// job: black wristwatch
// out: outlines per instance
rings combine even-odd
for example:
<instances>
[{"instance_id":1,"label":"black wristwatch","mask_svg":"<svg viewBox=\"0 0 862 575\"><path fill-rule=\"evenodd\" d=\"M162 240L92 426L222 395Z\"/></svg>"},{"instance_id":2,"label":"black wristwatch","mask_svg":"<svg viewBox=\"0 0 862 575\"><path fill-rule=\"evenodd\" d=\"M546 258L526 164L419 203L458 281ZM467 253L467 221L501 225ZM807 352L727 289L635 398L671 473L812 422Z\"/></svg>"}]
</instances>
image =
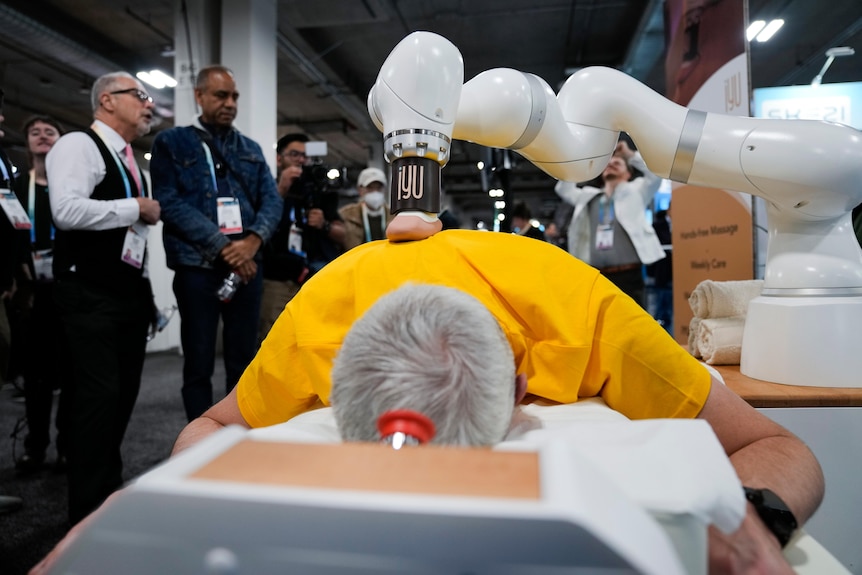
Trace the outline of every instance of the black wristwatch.
<instances>
[{"instance_id":1,"label":"black wristwatch","mask_svg":"<svg viewBox=\"0 0 862 575\"><path fill-rule=\"evenodd\" d=\"M782 548L786 546L798 525L796 518L781 498L770 489L759 489L744 487L746 499L751 502L765 526L776 536Z\"/></svg>"}]
</instances>

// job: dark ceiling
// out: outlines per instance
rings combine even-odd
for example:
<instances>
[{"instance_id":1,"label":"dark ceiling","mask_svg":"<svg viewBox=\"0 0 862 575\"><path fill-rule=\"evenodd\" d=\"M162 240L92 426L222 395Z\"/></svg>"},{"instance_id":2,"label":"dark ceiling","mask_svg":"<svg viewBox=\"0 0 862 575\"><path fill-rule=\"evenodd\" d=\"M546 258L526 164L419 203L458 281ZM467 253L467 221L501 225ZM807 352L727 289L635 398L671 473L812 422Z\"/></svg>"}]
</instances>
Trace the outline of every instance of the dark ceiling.
<instances>
[{"instance_id":1,"label":"dark ceiling","mask_svg":"<svg viewBox=\"0 0 862 575\"><path fill-rule=\"evenodd\" d=\"M385 57L404 36L414 30L429 30L445 36L459 48L464 58L466 80L486 69L501 66L538 74L556 88L576 68L594 65L612 66L624 71L664 94L664 47L663 0L299 0L278 0L278 134L300 130L329 144L328 166L346 166L352 181L382 140L365 114L365 98ZM90 123L89 87L95 78L108 71L160 68L171 73L174 20L180 0L156 0L132 4L108 0L5 0L0 6L0 84L6 91L4 146L23 162L21 123L32 113L46 113L59 119L69 130L84 127ZM750 44L751 87L808 84L826 60L825 50L838 45L856 48L857 56L835 59L823 82L862 81L862 1L784 0L748 0L750 20L783 18L786 24L770 42ZM477 218L490 219L492 207L474 164L484 152L474 144L456 143L443 177L447 196L468 226ZM514 197L528 202L537 216L549 217L556 203L551 179L522 159L511 169L510 185ZM170 90L151 90L159 105L160 129L172 126L173 95ZM688 4L708 5L737 0L689 0ZM136 142L141 151L149 147L151 137Z\"/></svg>"}]
</instances>

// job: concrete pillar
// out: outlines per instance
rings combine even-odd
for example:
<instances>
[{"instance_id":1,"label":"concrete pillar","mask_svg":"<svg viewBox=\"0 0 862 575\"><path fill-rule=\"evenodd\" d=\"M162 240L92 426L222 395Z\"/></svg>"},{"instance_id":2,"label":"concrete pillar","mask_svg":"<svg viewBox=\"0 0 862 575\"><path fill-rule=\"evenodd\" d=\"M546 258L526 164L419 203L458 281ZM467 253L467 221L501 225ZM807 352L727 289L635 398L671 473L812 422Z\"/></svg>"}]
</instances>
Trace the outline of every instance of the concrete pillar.
<instances>
[{"instance_id":1,"label":"concrete pillar","mask_svg":"<svg viewBox=\"0 0 862 575\"><path fill-rule=\"evenodd\" d=\"M206 0L175 0L174 39L174 76L178 83L174 91L174 126L188 126L199 113L194 98L194 87L196 75L201 68L211 64L220 64L221 2Z\"/></svg>"},{"instance_id":2,"label":"concrete pillar","mask_svg":"<svg viewBox=\"0 0 862 575\"><path fill-rule=\"evenodd\" d=\"M273 173L275 173L275 158L274 149L277 138L276 120L277 116L277 56L276 35L277 5L275 0L222 0L221 48L222 64L233 70L240 96L235 126L244 134L257 142L263 149L264 155Z\"/></svg>"}]
</instances>

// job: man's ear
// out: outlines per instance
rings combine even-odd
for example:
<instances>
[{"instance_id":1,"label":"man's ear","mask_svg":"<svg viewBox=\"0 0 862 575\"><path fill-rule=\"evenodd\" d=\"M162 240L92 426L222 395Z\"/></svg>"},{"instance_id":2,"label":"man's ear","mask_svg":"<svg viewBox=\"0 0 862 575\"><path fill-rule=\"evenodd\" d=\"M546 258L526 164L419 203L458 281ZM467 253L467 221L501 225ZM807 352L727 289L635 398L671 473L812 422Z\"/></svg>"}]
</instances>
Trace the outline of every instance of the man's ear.
<instances>
[{"instance_id":1,"label":"man's ear","mask_svg":"<svg viewBox=\"0 0 862 575\"><path fill-rule=\"evenodd\" d=\"M100 106L111 112L114 106L111 102L111 95L104 91L99 97Z\"/></svg>"},{"instance_id":2,"label":"man's ear","mask_svg":"<svg viewBox=\"0 0 862 575\"><path fill-rule=\"evenodd\" d=\"M515 393L514 402L516 406L519 405L524 398L526 394L527 390L527 378L526 374L522 373L517 375L515 381Z\"/></svg>"}]
</instances>

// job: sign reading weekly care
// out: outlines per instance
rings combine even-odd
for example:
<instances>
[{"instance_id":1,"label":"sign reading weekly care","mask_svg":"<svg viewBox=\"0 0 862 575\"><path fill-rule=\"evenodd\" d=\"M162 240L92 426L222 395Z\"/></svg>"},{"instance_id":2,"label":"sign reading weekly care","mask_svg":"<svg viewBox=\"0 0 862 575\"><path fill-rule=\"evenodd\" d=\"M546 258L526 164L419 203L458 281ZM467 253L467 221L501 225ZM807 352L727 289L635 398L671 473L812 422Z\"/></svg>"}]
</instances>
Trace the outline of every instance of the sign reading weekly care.
<instances>
[{"instance_id":1,"label":"sign reading weekly care","mask_svg":"<svg viewBox=\"0 0 862 575\"><path fill-rule=\"evenodd\" d=\"M666 0L666 26L669 31L666 64L667 97L691 109L730 115L749 116L748 60L744 38L744 3L736 0L718 0L707 3L696 0ZM683 345L688 344L689 324L693 316L687 299L697 284L706 279L721 281L751 279L754 273L753 252L752 200L750 195L731 191L674 183L671 206L673 257L674 337Z\"/></svg>"}]
</instances>

